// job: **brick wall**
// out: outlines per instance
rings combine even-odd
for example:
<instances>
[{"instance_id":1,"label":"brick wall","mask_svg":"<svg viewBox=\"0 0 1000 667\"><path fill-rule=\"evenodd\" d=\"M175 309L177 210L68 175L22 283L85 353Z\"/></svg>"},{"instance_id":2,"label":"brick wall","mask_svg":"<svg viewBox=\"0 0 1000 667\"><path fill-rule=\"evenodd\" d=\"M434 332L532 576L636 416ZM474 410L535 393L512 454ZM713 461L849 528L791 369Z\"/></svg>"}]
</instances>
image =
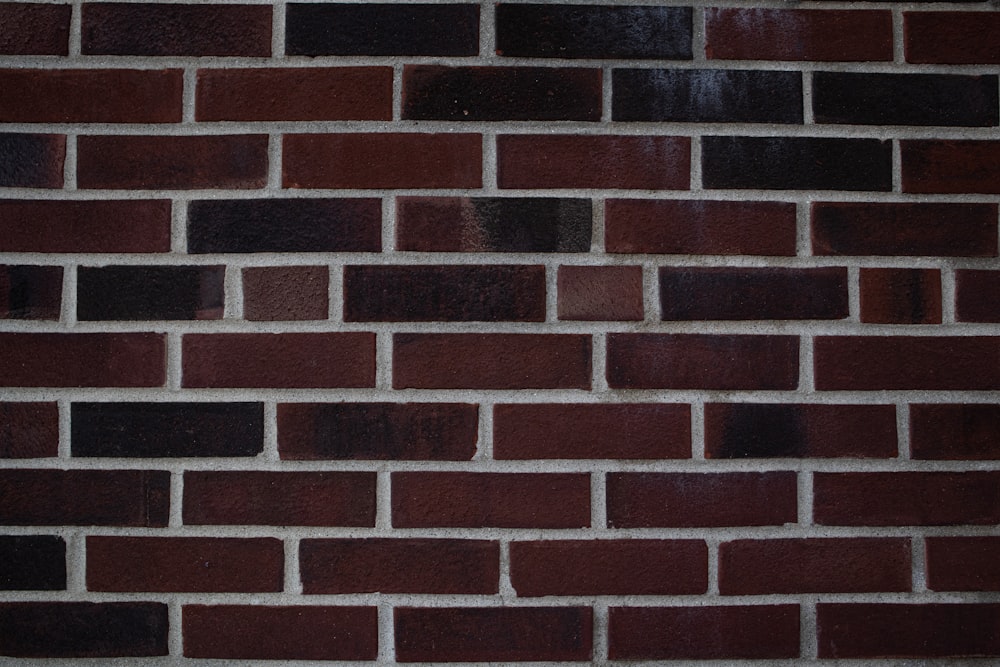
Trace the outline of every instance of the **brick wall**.
<instances>
[{"instance_id":1,"label":"brick wall","mask_svg":"<svg viewBox=\"0 0 1000 667\"><path fill-rule=\"evenodd\" d=\"M1000 265L998 261L1000 13L991 2L673 2L665 4L275 3L0 2L0 514L0 661L135 657L134 665L201 664L200 659L349 660L395 662L759 660L788 665L843 658L1000 656Z\"/></svg>"}]
</instances>

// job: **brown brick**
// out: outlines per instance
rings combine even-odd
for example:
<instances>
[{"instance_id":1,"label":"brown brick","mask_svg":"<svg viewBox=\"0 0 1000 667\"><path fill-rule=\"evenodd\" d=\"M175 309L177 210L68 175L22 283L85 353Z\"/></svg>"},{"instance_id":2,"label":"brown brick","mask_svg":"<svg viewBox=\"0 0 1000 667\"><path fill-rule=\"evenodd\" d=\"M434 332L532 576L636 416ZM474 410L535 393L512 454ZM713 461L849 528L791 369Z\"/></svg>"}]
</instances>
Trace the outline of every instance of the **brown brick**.
<instances>
[{"instance_id":1,"label":"brown brick","mask_svg":"<svg viewBox=\"0 0 1000 667\"><path fill-rule=\"evenodd\" d=\"M226 267L222 265L118 265L120 266L82 267L77 268L77 319L81 321L138 320L201 320L222 319L224 312Z\"/></svg>"},{"instance_id":2,"label":"brown brick","mask_svg":"<svg viewBox=\"0 0 1000 667\"><path fill-rule=\"evenodd\" d=\"M67 56L72 8L68 5L12 3L0 3L0 54L9 55L46 55Z\"/></svg>"},{"instance_id":3,"label":"brown brick","mask_svg":"<svg viewBox=\"0 0 1000 667\"><path fill-rule=\"evenodd\" d=\"M642 266L560 266L558 270L558 316L560 320L626 321L644 319Z\"/></svg>"},{"instance_id":4,"label":"brown brick","mask_svg":"<svg viewBox=\"0 0 1000 667\"><path fill-rule=\"evenodd\" d=\"M905 193L972 193L1000 194L1000 141L950 140L904 140L900 142L901 150L902 188Z\"/></svg>"},{"instance_id":5,"label":"brown brick","mask_svg":"<svg viewBox=\"0 0 1000 667\"><path fill-rule=\"evenodd\" d=\"M171 204L168 200L132 201L84 201L0 200L0 252L84 253L145 253L166 252L170 251L170 228Z\"/></svg>"},{"instance_id":6,"label":"brown brick","mask_svg":"<svg viewBox=\"0 0 1000 667\"><path fill-rule=\"evenodd\" d=\"M912 457L918 459L989 460L1000 459L1000 404L916 404L910 406L910 442Z\"/></svg>"},{"instance_id":7,"label":"brown brick","mask_svg":"<svg viewBox=\"0 0 1000 667\"><path fill-rule=\"evenodd\" d=\"M63 268L59 266L0 265L0 319L58 320L60 316L63 280Z\"/></svg>"},{"instance_id":8,"label":"brown brick","mask_svg":"<svg viewBox=\"0 0 1000 667\"><path fill-rule=\"evenodd\" d=\"M328 316L329 288L329 268L325 266L277 266L273 267L250 267L242 269L244 316L248 321L327 320Z\"/></svg>"},{"instance_id":9,"label":"brown brick","mask_svg":"<svg viewBox=\"0 0 1000 667\"><path fill-rule=\"evenodd\" d=\"M59 420L57 404L53 402L0 402L0 458L33 458L54 457L58 454Z\"/></svg>"},{"instance_id":10,"label":"brown brick","mask_svg":"<svg viewBox=\"0 0 1000 667\"><path fill-rule=\"evenodd\" d=\"M165 338L163 334L147 333L94 333L90 334L48 333L0 333L0 350L6 350L0 357L0 386L102 387L161 387L165 381Z\"/></svg>"},{"instance_id":11,"label":"brown brick","mask_svg":"<svg viewBox=\"0 0 1000 667\"><path fill-rule=\"evenodd\" d=\"M926 564L928 589L935 591L969 591L973 592L1000 591L1000 536L979 536L977 537L926 537Z\"/></svg>"},{"instance_id":12,"label":"brown brick","mask_svg":"<svg viewBox=\"0 0 1000 667\"><path fill-rule=\"evenodd\" d=\"M935 269L867 268L861 268L860 273L861 322L891 324L936 324L942 321L942 302L940 270Z\"/></svg>"},{"instance_id":13,"label":"brown brick","mask_svg":"<svg viewBox=\"0 0 1000 667\"><path fill-rule=\"evenodd\" d=\"M1000 271L960 269L955 271L956 289L956 320L963 322L982 322L993 323L1000 322Z\"/></svg>"},{"instance_id":14,"label":"brown brick","mask_svg":"<svg viewBox=\"0 0 1000 667\"><path fill-rule=\"evenodd\" d=\"M64 135L15 133L0 133L0 187L17 187L55 189L63 187L63 174L66 150L66 139Z\"/></svg>"},{"instance_id":15,"label":"brown brick","mask_svg":"<svg viewBox=\"0 0 1000 667\"><path fill-rule=\"evenodd\" d=\"M905 56L909 63L974 64L1000 64L1000 52L995 48L1000 39L1000 15L990 12L947 12L936 11L932 12L903 12Z\"/></svg>"}]
</instances>

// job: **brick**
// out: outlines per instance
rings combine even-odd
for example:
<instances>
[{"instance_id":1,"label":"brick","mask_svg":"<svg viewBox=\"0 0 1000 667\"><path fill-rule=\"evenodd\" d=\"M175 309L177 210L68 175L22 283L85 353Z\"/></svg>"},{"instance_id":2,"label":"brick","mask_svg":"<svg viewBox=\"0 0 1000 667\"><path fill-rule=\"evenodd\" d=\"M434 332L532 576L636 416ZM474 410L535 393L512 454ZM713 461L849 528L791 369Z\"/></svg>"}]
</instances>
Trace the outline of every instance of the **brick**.
<instances>
[{"instance_id":1,"label":"brick","mask_svg":"<svg viewBox=\"0 0 1000 667\"><path fill-rule=\"evenodd\" d=\"M0 590L66 590L66 545L61 537L45 535L35 536L0 536Z\"/></svg>"},{"instance_id":2,"label":"brick","mask_svg":"<svg viewBox=\"0 0 1000 667\"><path fill-rule=\"evenodd\" d=\"M337 606L183 605L182 628L184 642L183 655L190 658L225 659L306 660L375 660L378 652L378 613L376 607Z\"/></svg>"},{"instance_id":3,"label":"brick","mask_svg":"<svg viewBox=\"0 0 1000 667\"><path fill-rule=\"evenodd\" d=\"M608 253L650 253L661 254L794 256L796 252L796 207L793 203L775 202L690 200L607 199L605 206L605 248Z\"/></svg>"},{"instance_id":4,"label":"brick","mask_svg":"<svg viewBox=\"0 0 1000 667\"><path fill-rule=\"evenodd\" d=\"M755 473L609 473L607 477L607 505L608 527L622 528L761 526L795 523L797 519L796 473L782 471Z\"/></svg>"},{"instance_id":5,"label":"brick","mask_svg":"<svg viewBox=\"0 0 1000 667\"><path fill-rule=\"evenodd\" d=\"M992 536L981 536L977 537L926 537L925 557L928 589L935 591L1000 591L1000 537Z\"/></svg>"},{"instance_id":6,"label":"brick","mask_svg":"<svg viewBox=\"0 0 1000 667\"><path fill-rule=\"evenodd\" d=\"M994 47L1000 39L1000 15L989 12L903 12L905 59L911 63L973 64L1000 64L1000 52Z\"/></svg>"},{"instance_id":7,"label":"brick","mask_svg":"<svg viewBox=\"0 0 1000 667\"><path fill-rule=\"evenodd\" d=\"M1000 521L1000 473L973 472L816 473L814 477L814 517L816 522L823 525L870 526L947 525L991 525Z\"/></svg>"},{"instance_id":8,"label":"brick","mask_svg":"<svg viewBox=\"0 0 1000 667\"><path fill-rule=\"evenodd\" d=\"M498 592L500 552L499 543L485 540L369 538L365 539L304 539L300 545L300 569L305 594L397 593L414 594L465 594L494 595Z\"/></svg>"},{"instance_id":9,"label":"brick","mask_svg":"<svg viewBox=\"0 0 1000 667\"><path fill-rule=\"evenodd\" d=\"M994 460L1000 458L1000 405L986 404L915 404L910 406L910 440L911 454L914 459Z\"/></svg>"},{"instance_id":10,"label":"brick","mask_svg":"<svg viewBox=\"0 0 1000 667\"><path fill-rule=\"evenodd\" d=\"M195 320L222 319L224 312L224 289L225 265L209 266L125 266L79 267L77 271L77 319L84 321L117 320Z\"/></svg>"},{"instance_id":11,"label":"brick","mask_svg":"<svg viewBox=\"0 0 1000 667\"><path fill-rule=\"evenodd\" d=\"M84 253L147 253L168 252L170 248L170 230L171 204L168 200L82 201L0 200L0 252Z\"/></svg>"},{"instance_id":12,"label":"brick","mask_svg":"<svg viewBox=\"0 0 1000 667\"><path fill-rule=\"evenodd\" d=\"M74 402L71 407L71 450L74 457L254 457L263 450L264 430L264 407L262 403L96 403Z\"/></svg>"},{"instance_id":13,"label":"brick","mask_svg":"<svg viewBox=\"0 0 1000 667\"><path fill-rule=\"evenodd\" d=\"M281 540L269 538L157 537L122 537L88 536L86 540L87 590L113 592L280 592L283 588L283 548Z\"/></svg>"},{"instance_id":14,"label":"brick","mask_svg":"<svg viewBox=\"0 0 1000 667\"><path fill-rule=\"evenodd\" d=\"M577 135L499 135L497 139L497 177L500 188L530 189L547 188L605 188L687 190L690 183L690 139L686 137L605 135L599 136Z\"/></svg>"},{"instance_id":15,"label":"brick","mask_svg":"<svg viewBox=\"0 0 1000 667\"><path fill-rule=\"evenodd\" d=\"M242 271L244 319L254 321L276 321L327 320L329 315L329 266L276 266L272 267L246 267Z\"/></svg>"},{"instance_id":16,"label":"brick","mask_svg":"<svg viewBox=\"0 0 1000 667\"><path fill-rule=\"evenodd\" d=\"M693 595L706 593L708 588L708 551L703 540L547 540L527 542L513 542L510 546L511 582L519 597L532 597L562 595Z\"/></svg>"},{"instance_id":17,"label":"brick","mask_svg":"<svg viewBox=\"0 0 1000 667\"><path fill-rule=\"evenodd\" d=\"M59 425L58 405L53 402L0 402L0 459L11 458L15 459L53 457L58 455Z\"/></svg>"},{"instance_id":18,"label":"brick","mask_svg":"<svg viewBox=\"0 0 1000 667\"><path fill-rule=\"evenodd\" d=\"M168 656L168 612L166 604L151 602L114 602L98 603L76 602L0 602L0 655L29 658L99 658Z\"/></svg>"},{"instance_id":19,"label":"brick","mask_svg":"<svg viewBox=\"0 0 1000 667\"><path fill-rule=\"evenodd\" d=\"M1000 638L994 630L1000 619L1000 604L841 604L819 603L817 610L818 654L820 658L944 657L976 657L1000 655Z\"/></svg>"},{"instance_id":20,"label":"brick","mask_svg":"<svg viewBox=\"0 0 1000 667\"><path fill-rule=\"evenodd\" d=\"M860 271L860 293L861 321L868 323L899 324L936 324L942 322L942 302L940 269L864 268Z\"/></svg>"},{"instance_id":21,"label":"brick","mask_svg":"<svg viewBox=\"0 0 1000 667\"><path fill-rule=\"evenodd\" d=\"M686 122L706 123L729 122L803 124L802 74L794 71L729 70L708 69L694 70L660 69L615 69L613 73L612 116L615 121Z\"/></svg>"},{"instance_id":22,"label":"brick","mask_svg":"<svg viewBox=\"0 0 1000 667\"><path fill-rule=\"evenodd\" d=\"M728 459L751 458L801 458L810 457L895 458L897 454L896 408L891 405L764 404L760 403L707 403L705 407L705 455L709 458Z\"/></svg>"},{"instance_id":23,"label":"brick","mask_svg":"<svg viewBox=\"0 0 1000 667\"><path fill-rule=\"evenodd\" d=\"M814 341L815 385L818 390L874 390L885 389L990 390L1000 388L1000 349L997 338L981 336L894 337L854 336L834 337L818 336Z\"/></svg>"},{"instance_id":24,"label":"brick","mask_svg":"<svg viewBox=\"0 0 1000 667\"><path fill-rule=\"evenodd\" d=\"M702 138L703 185L710 189L826 190L869 191L890 191L892 187L892 142L873 139L846 139L842 138L706 136Z\"/></svg>"},{"instance_id":25,"label":"brick","mask_svg":"<svg viewBox=\"0 0 1000 667\"><path fill-rule=\"evenodd\" d=\"M324 198L318 199L213 200L191 201L188 206L187 249L189 253L329 252L381 252L381 201L373 198Z\"/></svg>"},{"instance_id":26,"label":"brick","mask_svg":"<svg viewBox=\"0 0 1000 667\"><path fill-rule=\"evenodd\" d=\"M301 121L392 120L392 69L388 67L310 67L301 68L204 69L198 70L195 118L199 121Z\"/></svg>"},{"instance_id":27,"label":"brick","mask_svg":"<svg viewBox=\"0 0 1000 667\"><path fill-rule=\"evenodd\" d=\"M963 322L1000 322L1000 271L961 269L955 271L956 293L956 320Z\"/></svg>"},{"instance_id":28,"label":"brick","mask_svg":"<svg viewBox=\"0 0 1000 667\"><path fill-rule=\"evenodd\" d=\"M558 298L557 313L560 320L634 321L644 319L642 266L559 266L557 276Z\"/></svg>"},{"instance_id":29,"label":"brick","mask_svg":"<svg viewBox=\"0 0 1000 667\"><path fill-rule=\"evenodd\" d=\"M539 197L525 198L476 197L472 198L442 197L398 197L397 202L396 250L432 252L589 252L591 245L592 211L590 199L550 198Z\"/></svg>"},{"instance_id":30,"label":"brick","mask_svg":"<svg viewBox=\"0 0 1000 667\"><path fill-rule=\"evenodd\" d=\"M0 3L0 55L46 55L67 56L72 8L67 5L12 3Z\"/></svg>"},{"instance_id":31,"label":"brick","mask_svg":"<svg viewBox=\"0 0 1000 667\"><path fill-rule=\"evenodd\" d=\"M210 4L212 5L151 3L95 3L87 3L82 14L82 53L86 55L188 56L232 56L265 57L271 55L271 6Z\"/></svg>"},{"instance_id":32,"label":"brick","mask_svg":"<svg viewBox=\"0 0 1000 667\"><path fill-rule=\"evenodd\" d=\"M63 275L63 268L59 266L0 265L0 319L59 320L61 309Z\"/></svg>"},{"instance_id":33,"label":"brick","mask_svg":"<svg viewBox=\"0 0 1000 667\"><path fill-rule=\"evenodd\" d=\"M224 471L185 471L184 477L183 521L187 525L341 526L370 527L375 525L375 474L370 472L302 472Z\"/></svg>"},{"instance_id":34,"label":"brick","mask_svg":"<svg viewBox=\"0 0 1000 667\"><path fill-rule=\"evenodd\" d=\"M901 140L902 186L904 192L923 193L969 193L1000 194L1000 141L950 140Z\"/></svg>"},{"instance_id":35,"label":"brick","mask_svg":"<svg viewBox=\"0 0 1000 667\"><path fill-rule=\"evenodd\" d=\"M291 388L373 387L375 380L375 335L363 332L342 333L216 334L186 334L182 340L183 370L182 386L187 387L258 387Z\"/></svg>"},{"instance_id":36,"label":"brick","mask_svg":"<svg viewBox=\"0 0 1000 667\"><path fill-rule=\"evenodd\" d=\"M607 336L607 379L610 387L620 389L796 389L798 385L798 337L792 336L715 335L703 334L650 334L612 333Z\"/></svg>"},{"instance_id":37,"label":"brick","mask_svg":"<svg viewBox=\"0 0 1000 667\"><path fill-rule=\"evenodd\" d=\"M336 188L359 189L426 188L478 188L482 186L482 137L477 134L383 133L298 134L284 135L282 175L284 188Z\"/></svg>"},{"instance_id":38,"label":"brick","mask_svg":"<svg viewBox=\"0 0 1000 667\"><path fill-rule=\"evenodd\" d=\"M683 659L700 660L723 659L775 659L799 657L799 607L795 605L760 605L754 606L638 607L611 607L609 615L609 658L613 660L668 660Z\"/></svg>"},{"instance_id":39,"label":"brick","mask_svg":"<svg viewBox=\"0 0 1000 667\"><path fill-rule=\"evenodd\" d=\"M165 379L165 338L163 334L147 333L0 333L0 349L7 351L0 358L0 386L77 387L152 387L163 386Z\"/></svg>"},{"instance_id":40,"label":"brick","mask_svg":"<svg viewBox=\"0 0 1000 667\"><path fill-rule=\"evenodd\" d=\"M397 607L393 610L395 629L395 654L399 662L589 661L592 655L593 633L593 613L590 607L532 607L422 608Z\"/></svg>"},{"instance_id":41,"label":"brick","mask_svg":"<svg viewBox=\"0 0 1000 667\"><path fill-rule=\"evenodd\" d=\"M478 405L451 403L279 403L277 409L279 456L285 460L469 460L475 455L478 436Z\"/></svg>"},{"instance_id":42,"label":"brick","mask_svg":"<svg viewBox=\"0 0 1000 667\"><path fill-rule=\"evenodd\" d=\"M417 55L432 56L473 56L479 53L479 7L471 4L410 4L406 5L385 3L365 4L323 4L289 3L287 10L285 52L289 55L322 56L326 55L387 56Z\"/></svg>"},{"instance_id":43,"label":"brick","mask_svg":"<svg viewBox=\"0 0 1000 667\"><path fill-rule=\"evenodd\" d=\"M582 404L502 404L494 406L493 423L493 454L496 459L681 459L691 457L690 407L685 404L650 403Z\"/></svg>"},{"instance_id":44,"label":"brick","mask_svg":"<svg viewBox=\"0 0 1000 667\"><path fill-rule=\"evenodd\" d=\"M0 133L0 187L14 187L56 189L63 187L63 174L65 155L65 136L48 134Z\"/></svg>"},{"instance_id":45,"label":"brick","mask_svg":"<svg viewBox=\"0 0 1000 667\"><path fill-rule=\"evenodd\" d=\"M0 471L0 525L52 525L166 527L168 518L170 473L164 471L120 470L102 470L9 469Z\"/></svg>"},{"instance_id":46,"label":"brick","mask_svg":"<svg viewBox=\"0 0 1000 667\"><path fill-rule=\"evenodd\" d=\"M691 60L692 56L692 10L688 7L548 5L544 4L497 4L496 9L497 54L507 57L552 58L659 59Z\"/></svg>"},{"instance_id":47,"label":"brick","mask_svg":"<svg viewBox=\"0 0 1000 667\"><path fill-rule=\"evenodd\" d=\"M997 205L986 203L878 203L814 202L811 206L812 230L812 252L818 255L940 256L997 257Z\"/></svg>"},{"instance_id":48,"label":"brick","mask_svg":"<svg viewBox=\"0 0 1000 667\"><path fill-rule=\"evenodd\" d=\"M503 265L447 266L397 265L393 266L347 266L343 268L344 321L404 321L411 322L434 321L507 321L544 322L546 311L545 266Z\"/></svg>"},{"instance_id":49,"label":"brick","mask_svg":"<svg viewBox=\"0 0 1000 667\"><path fill-rule=\"evenodd\" d=\"M402 118L417 120L445 120L492 121L502 120L571 121L597 121L601 120L602 74L599 69L585 68L518 67L451 67L435 65L405 65L403 71Z\"/></svg>"},{"instance_id":50,"label":"brick","mask_svg":"<svg viewBox=\"0 0 1000 667\"><path fill-rule=\"evenodd\" d=\"M393 389L413 388L432 389L462 388L475 389L589 389L591 385L591 339L589 335L563 334L410 334L393 334Z\"/></svg>"},{"instance_id":51,"label":"brick","mask_svg":"<svg viewBox=\"0 0 1000 667\"><path fill-rule=\"evenodd\" d=\"M392 472L392 525L398 528L462 527L531 528L580 528L590 526L590 477L586 473L482 473L449 472Z\"/></svg>"}]
</instances>

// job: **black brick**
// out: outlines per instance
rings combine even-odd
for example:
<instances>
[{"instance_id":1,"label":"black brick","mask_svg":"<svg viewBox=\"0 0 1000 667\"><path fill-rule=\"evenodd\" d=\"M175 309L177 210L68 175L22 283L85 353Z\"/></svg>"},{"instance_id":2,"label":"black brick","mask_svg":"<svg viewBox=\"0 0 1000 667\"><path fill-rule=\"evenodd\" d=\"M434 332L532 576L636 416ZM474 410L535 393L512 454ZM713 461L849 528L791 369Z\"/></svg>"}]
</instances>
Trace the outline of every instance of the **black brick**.
<instances>
[{"instance_id":1,"label":"black brick","mask_svg":"<svg viewBox=\"0 0 1000 667\"><path fill-rule=\"evenodd\" d=\"M65 542L59 536L0 536L0 590L64 590L66 586Z\"/></svg>"},{"instance_id":2,"label":"black brick","mask_svg":"<svg viewBox=\"0 0 1000 667\"><path fill-rule=\"evenodd\" d=\"M78 319L86 321L101 320L173 320L218 319L223 315L225 266L113 266L109 267L79 267L78 272Z\"/></svg>"},{"instance_id":3,"label":"black brick","mask_svg":"<svg viewBox=\"0 0 1000 667\"><path fill-rule=\"evenodd\" d=\"M61 188L63 184L63 167L65 156L65 137L58 135L0 133L0 187L53 188Z\"/></svg>"},{"instance_id":4,"label":"black brick","mask_svg":"<svg viewBox=\"0 0 1000 667\"><path fill-rule=\"evenodd\" d=\"M63 269L57 266L0 265L0 319L59 319L61 308Z\"/></svg>"}]
</instances>

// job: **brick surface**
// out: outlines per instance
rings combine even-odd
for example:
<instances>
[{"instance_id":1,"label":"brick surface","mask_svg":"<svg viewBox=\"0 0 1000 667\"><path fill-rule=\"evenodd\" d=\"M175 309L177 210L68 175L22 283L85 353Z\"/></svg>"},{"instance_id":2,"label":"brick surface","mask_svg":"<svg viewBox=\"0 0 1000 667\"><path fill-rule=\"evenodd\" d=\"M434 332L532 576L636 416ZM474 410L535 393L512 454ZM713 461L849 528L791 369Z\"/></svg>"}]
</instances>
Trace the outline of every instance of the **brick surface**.
<instances>
[{"instance_id":1,"label":"brick surface","mask_svg":"<svg viewBox=\"0 0 1000 667\"><path fill-rule=\"evenodd\" d=\"M1000 405L988 404L916 404L910 406L911 452L915 459L952 459L965 460L1000 459Z\"/></svg>"},{"instance_id":2,"label":"brick surface","mask_svg":"<svg viewBox=\"0 0 1000 667\"><path fill-rule=\"evenodd\" d=\"M642 320L644 316L642 267L636 266L594 267L584 266L560 266L557 275L558 298L557 311L559 320L600 320L619 321Z\"/></svg>"},{"instance_id":3,"label":"brick surface","mask_svg":"<svg viewBox=\"0 0 1000 667\"><path fill-rule=\"evenodd\" d=\"M109 266L105 267L80 267L77 272L77 317L81 320L192 320L219 319L223 316L225 266Z\"/></svg>"},{"instance_id":4,"label":"brick surface","mask_svg":"<svg viewBox=\"0 0 1000 667\"><path fill-rule=\"evenodd\" d=\"M170 248L170 226L171 204L164 200L80 201L0 200L0 251L9 252L84 253L148 253L167 252Z\"/></svg>"},{"instance_id":5,"label":"brick surface","mask_svg":"<svg viewBox=\"0 0 1000 667\"><path fill-rule=\"evenodd\" d=\"M958 321L967 322L1000 322L1000 307L997 302L1000 298L1000 271L978 270L957 270L955 274L956 290L956 317Z\"/></svg>"},{"instance_id":6,"label":"brick surface","mask_svg":"<svg viewBox=\"0 0 1000 667\"><path fill-rule=\"evenodd\" d=\"M905 56L909 63L979 64L1000 64L1000 55L994 47L1000 35L1000 16L989 13L929 12L903 12Z\"/></svg>"},{"instance_id":7,"label":"brick surface","mask_svg":"<svg viewBox=\"0 0 1000 667\"><path fill-rule=\"evenodd\" d=\"M0 333L0 349L8 352L0 358L0 386L103 387L149 387L162 386L165 379L165 342L163 334L143 333L76 334L64 333Z\"/></svg>"},{"instance_id":8,"label":"brick surface","mask_svg":"<svg viewBox=\"0 0 1000 667\"><path fill-rule=\"evenodd\" d=\"M45 55L64 56L68 55L68 49L71 15L71 6L61 5L10 2L0 4L0 54L9 55Z\"/></svg>"},{"instance_id":9,"label":"brick surface","mask_svg":"<svg viewBox=\"0 0 1000 667\"><path fill-rule=\"evenodd\" d=\"M61 135L46 134L0 133L0 187L17 187L53 189L62 187L65 155L65 137Z\"/></svg>"},{"instance_id":10,"label":"brick surface","mask_svg":"<svg viewBox=\"0 0 1000 667\"><path fill-rule=\"evenodd\" d=\"M1000 141L946 140L901 140L902 184L904 192L925 193L969 193L1000 194Z\"/></svg>"},{"instance_id":11,"label":"brick surface","mask_svg":"<svg viewBox=\"0 0 1000 667\"><path fill-rule=\"evenodd\" d=\"M32 536L0 536L0 590L66 590L66 544L61 537L47 535L36 535Z\"/></svg>"},{"instance_id":12,"label":"brick surface","mask_svg":"<svg viewBox=\"0 0 1000 667\"><path fill-rule=\"evenodd\" d=\"M863 268L860 272L860 294L861 320L865 322L895 324L933 324L942 322L941 271L932 269L871 269Z\"/></svg>"},{"instance_id":13,"label":"brick surface","mask_svg":"<svg viewBox=\"0 0 1000 667\"><path fill-rule=\"evenodd\" d=\"M1000 538L993 536L988 537L928 537L925 544L928 589L936 591L1000 591Z\"/></svg>"},{"instance_id":14,"label":"brick surface","mask_svg":"<svg viewBox=\"0 0 1000 667\"><path fill-rule=\"evenodd\" d=\"M61 310L63 279L63 268L55 266L6 265L0 264L0 319L59 320Z\"/></svg>"},{"instance_id":15,"label":"brick surface","mask_svg":"<svg viewBox=\"0 0 1000 667\"><path fill-rule=\"evenodd\" d=\"M297 266L293 267L258 267L244 268L242 274L244 317L248 320L259 321L326 320L329 314L329 269L325 266Z\"/></svg>"},{"instance_id":16,"label":"brick surface","mask_svg":"<svg viewBox=\"0 0 1000 667\"><path fill-rule=\"evenodd\" d=\"M58 451L59 429L58 404L50 402L0 402L0 458L39 458L56 456Z\"/></svg>"}]
</instances>

